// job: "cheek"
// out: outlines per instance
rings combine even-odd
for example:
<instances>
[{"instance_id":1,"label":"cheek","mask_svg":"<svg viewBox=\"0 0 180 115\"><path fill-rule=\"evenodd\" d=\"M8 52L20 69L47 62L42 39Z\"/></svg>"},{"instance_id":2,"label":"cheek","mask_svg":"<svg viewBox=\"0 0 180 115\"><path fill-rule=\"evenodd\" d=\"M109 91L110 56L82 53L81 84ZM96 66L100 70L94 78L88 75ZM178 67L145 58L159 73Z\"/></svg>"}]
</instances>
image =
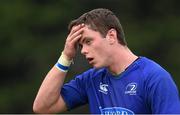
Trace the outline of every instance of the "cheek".
<instances>
[{"instance_id":1,"label":"cheek","mask_svg":"<svg viewBox=\"0 0 180 115\"><path fill-rule=\"evenodd\" d=\"M104 47L102 46L104 45L98 44L100 45L96 47L95 46L94 51L97 56L98 57L103 59L104 58L107 56L107 48L106 50L107 46L106 48Z\"/></svg>"},{"instance_id":2,"label":"cheek","mask_svg":"<svg viewBox=\"0 0 180 115\"><path fill-rule=\"evenodd\" d=\"M91 50L94 56L99 59L100 58L101 59L105 59L103 58L107 57L108 50L108 46L106 41L103 40L105 39L99 38L95 41L94 41L91 48L93 49Z\"/></svg>"}]
</instances>

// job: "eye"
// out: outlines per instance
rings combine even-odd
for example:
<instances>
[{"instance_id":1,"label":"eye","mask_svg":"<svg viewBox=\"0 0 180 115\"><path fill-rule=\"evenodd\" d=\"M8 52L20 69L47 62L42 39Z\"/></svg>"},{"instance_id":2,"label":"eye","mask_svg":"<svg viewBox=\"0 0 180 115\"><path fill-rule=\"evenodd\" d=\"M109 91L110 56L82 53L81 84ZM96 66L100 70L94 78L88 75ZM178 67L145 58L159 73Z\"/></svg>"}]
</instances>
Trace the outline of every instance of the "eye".
<instances>
[{"instance_id":1,"label":"eye","mask_svg":"<svg viewBox=\"0 0 180 115\"><path fill-rule=\"evenodd\" d=\"M90 45L92 40L88 39L84 42L88 45Z\"/></svg>"}]
</instances>

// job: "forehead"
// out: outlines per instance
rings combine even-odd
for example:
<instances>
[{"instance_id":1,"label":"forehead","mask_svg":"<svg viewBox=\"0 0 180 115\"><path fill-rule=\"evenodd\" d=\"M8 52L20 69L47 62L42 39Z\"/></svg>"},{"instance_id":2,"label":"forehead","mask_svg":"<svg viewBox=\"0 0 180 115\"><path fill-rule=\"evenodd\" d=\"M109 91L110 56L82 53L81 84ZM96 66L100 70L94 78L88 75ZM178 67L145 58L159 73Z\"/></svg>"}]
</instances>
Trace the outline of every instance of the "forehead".
<instances>
[{"instance_id":1,"label":"forehead","mask_svg":"<svg viewBox=\"0 0 180 115\"><path fill-rule=\"evenodd\" d=\"M85 25L82 35L81 40L80 38L80 42L81 44L83 40L84 42L84 39L90 38L94 38L101 37L101 35L98 31L92 30L89 26Z\"/></svg>"},{"instance_id":2,"label":"forehead","mask_svg":"<svg viewBox=\"0 0 180 115\"><path fill-rule=\"evenodd\" d=\"M83 33L83 36L85 33L85 35L90 33L97 32L95 30L91 29L92 28L88 25L85 25Z\"/></svg>"}]
</instances>

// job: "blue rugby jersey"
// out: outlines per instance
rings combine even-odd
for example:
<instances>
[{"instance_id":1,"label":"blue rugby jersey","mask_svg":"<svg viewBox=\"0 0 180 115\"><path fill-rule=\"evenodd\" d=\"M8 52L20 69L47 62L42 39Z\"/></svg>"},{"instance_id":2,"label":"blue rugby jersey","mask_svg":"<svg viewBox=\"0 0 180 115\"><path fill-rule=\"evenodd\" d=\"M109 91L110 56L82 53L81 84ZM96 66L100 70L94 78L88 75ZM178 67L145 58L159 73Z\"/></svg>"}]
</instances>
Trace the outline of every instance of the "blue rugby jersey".
<instances>
[{"instance_id":1,"label":"blue rugby jersey","mask_svg":"<svg viewBox=\"0 0 180 115\"><path fill-rule=\"evenodd\" d=\"M63 98L66 103L69 110L80 105L88 103L90 108L90 112L94 114L107 114L105 115L114 114L162 114L171 113L175 114L180 113L180 100L177 88L169 73L163 69L163 68L153 61L144 57L140 57L140 58L131 64L124 72L117 76L113 76L106 68L98 69L91 69L77 76L72 80L68 83L65 84L61 90L61 94Z\"/></svg>"}]
</instances>

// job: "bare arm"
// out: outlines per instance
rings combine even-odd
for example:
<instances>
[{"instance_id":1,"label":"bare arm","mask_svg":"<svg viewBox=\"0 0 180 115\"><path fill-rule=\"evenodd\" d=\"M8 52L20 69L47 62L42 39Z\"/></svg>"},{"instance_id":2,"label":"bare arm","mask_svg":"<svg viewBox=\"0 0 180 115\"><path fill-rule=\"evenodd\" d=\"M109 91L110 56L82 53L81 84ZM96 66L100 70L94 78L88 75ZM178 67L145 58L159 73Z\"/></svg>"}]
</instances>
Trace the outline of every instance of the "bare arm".
<instances>
[{"instance_id":1,"label":"bare arm","mask_svg":"<svg viewBox=\"0 0 180 115\"><path fill-rule=\"evenodd\" d=\"M39 113L53 113L62 112L66 110L67 109L65 103L62 98L60 94L60 90L59 87L62 87L66 73L59 70L54 66L49 72L45 78L41 86L34 102L33 108L34 112Z\"/></svg>"},{"instance_id":2,"label":"bare arm","mask_svg":"<svg viewBox=\"0 0 180 115\"><path fill-rule=\"evenodd\" d=\"M55 113L62 112L67 110L67 107L61 95L60 96L60 91L62 87L67 73L58 69L55 65L48 73L42 83L35 100L33 106L33 111L37 113ZM74 27L73 27L71 31L66 40L65 46L63 52L64 56L66 61L69 61L73 59L76 53L76 44L81 37L81 32L82 34L84 25L79 25Z\"/></svg>"}]
</instances>

